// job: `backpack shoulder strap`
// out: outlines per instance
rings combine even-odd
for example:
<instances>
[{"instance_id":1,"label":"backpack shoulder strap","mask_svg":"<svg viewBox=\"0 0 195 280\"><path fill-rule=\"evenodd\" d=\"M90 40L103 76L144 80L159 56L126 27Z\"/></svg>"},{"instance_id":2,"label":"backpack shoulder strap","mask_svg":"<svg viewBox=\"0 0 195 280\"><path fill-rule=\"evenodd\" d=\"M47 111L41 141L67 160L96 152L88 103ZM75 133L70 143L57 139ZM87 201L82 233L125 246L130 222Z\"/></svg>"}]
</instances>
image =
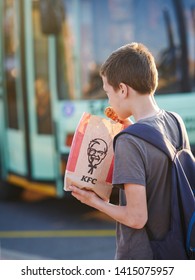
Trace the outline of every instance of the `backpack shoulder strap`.
<instances>
[{"instance_id":1,"label":"backpack shoulder strap","mask_svg":"<svg viewBox=\"0 0 195 280\"><path fill-rule=\"evenodd\" d=\"M166 111L166 113L172 117L173 118L174 118L177 124L177 125L179 132L179 146L177 148L178 151L184 148L184 142L183 135L184 135L182 127L180 122L175 114L169 111Z\"/></svg>"},{"instance_id":2,"label":"backpack shoulder strap","mask_svg":"<svg viewBox=\"0 0 195 280\"><path fill-rule=\"evenodd\" d=\"M127 133L142 139L151 144L162 151L163 152L172 160L174 159L176 153L184 148L184 140L183 135L184 135L182 126L179 120L175 114L169 111L166 111L167 115L168 114L176 121L179 132L179 146L175 148L168 138L159 131L153 127L147 124L140 123L136 123L132 125L129 126L114 137L114 148L118 136L124 133Z\"/></svg>"},{"instance_id":3,"label":"backpack shoulder strap","mask_svg":"<svg viewBox=\"0 0 195 280\"><path fill-rule=\"evenodd\" d=\"M173 160L177 151L177 150L167 138L159 131L153 127L149 125L140 123L136 123L134 124L129 126L125 129L115 136L113 144L114 144L114 148L115 146L117 138L122 134L126 133L132 135L141 139L151 144L160 150L164 153L172 160Z\"/></svg>"}]
</instances>

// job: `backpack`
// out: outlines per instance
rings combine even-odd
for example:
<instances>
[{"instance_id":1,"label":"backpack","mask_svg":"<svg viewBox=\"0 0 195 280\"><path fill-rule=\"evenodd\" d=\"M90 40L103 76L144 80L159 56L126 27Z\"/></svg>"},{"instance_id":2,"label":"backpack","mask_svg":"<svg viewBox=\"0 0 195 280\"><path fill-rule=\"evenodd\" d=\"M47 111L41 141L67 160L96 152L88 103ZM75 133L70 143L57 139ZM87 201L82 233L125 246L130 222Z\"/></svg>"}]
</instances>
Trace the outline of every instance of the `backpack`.
<instances>
[{"instance_id":1,"label":"backpack","mask_svg":"<svg viewBox=\"0 0 195 280\"><path fill-rule=\"evenodd\" d=\"M128 127L118 134L116 136L114 140L114 147L118 136L125 133L135 136L144 140L151 144L165 153L171 162L172 176L171 205L171 216L170 229L163 240L150 240L151 247L153 251L154 259L171 259L175 260L180 259L182 260L187 259L195 259L195 160L191 150L185 149L182 128L178 119L173 113L167 112L170 116L174 117L177 122L180 135L180 143L179 147L174 147L170 141L158 130L146 124L136 123ZM147 224L146 229L147 231Z\"/></svg>"}]
</instances>

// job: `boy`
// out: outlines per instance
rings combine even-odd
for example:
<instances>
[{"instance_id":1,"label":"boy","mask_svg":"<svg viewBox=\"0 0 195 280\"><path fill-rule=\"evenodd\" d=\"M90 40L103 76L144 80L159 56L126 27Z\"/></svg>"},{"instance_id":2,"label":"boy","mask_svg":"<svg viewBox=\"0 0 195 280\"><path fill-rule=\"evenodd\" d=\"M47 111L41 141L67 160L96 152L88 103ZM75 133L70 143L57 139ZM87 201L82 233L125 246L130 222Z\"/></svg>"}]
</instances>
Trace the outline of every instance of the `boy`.
<instances>
[{"instance_id":1,"label":"boy","mask_svg":"<svg viewBox=\"0 0 195 280\"><path fill-rule=\"evenodd\" d=\"M99 210L105 213L117 221L117 238L116 259L153 259L153 255L149 240L160 240L164 238L169 229L170 223L170 204L171 176L169 168L169 161L166 155L156 148L144 141L128 134L122 134L117 139L115 149L115 158L113 178L113 185L120 188L120 205L114 205L102 200L92 192L78 189L74 186L70 187L72 191L72 195L82 202ZM121 47L111 54L102 66L100 72L103 82L103 87L108 97L109 103L113 108L121 120L125 120L131 116L134 117L135 122L146 123L161 131L170 140L173 145L178 145L179 137L179 133L175 119L158 107L154 98L154 94L158 84L158 75L154 59L152 55L144 45L137 43L133 43ZM185 134L186 148L190 149L188 137L185 129ZM178 115L177 116L183 126L185 125Z\"/></svg>"}]
</instances>

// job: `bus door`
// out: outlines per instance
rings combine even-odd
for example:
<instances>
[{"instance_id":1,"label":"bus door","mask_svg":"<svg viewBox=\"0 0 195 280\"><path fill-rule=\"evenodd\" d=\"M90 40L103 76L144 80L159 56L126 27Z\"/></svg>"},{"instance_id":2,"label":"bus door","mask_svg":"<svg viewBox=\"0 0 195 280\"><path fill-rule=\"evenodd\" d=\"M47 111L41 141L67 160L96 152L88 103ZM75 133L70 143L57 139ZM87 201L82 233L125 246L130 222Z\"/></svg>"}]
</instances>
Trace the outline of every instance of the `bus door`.
<instances>
[{"instance_id":1,"label":"bus door","mask_svg":"<svg viewBox=\"0 0 195 280\"><path fill-rule=\"evenodd\" d=\"M4 97L3 92L4 94L3 85L3 67L0 67L0 180L1 180L6 177L5 170L4 151L3 147L4 147L5 140L4 135L5 137L4 124L5 126L4 111ZM0 42L2 42L3 38L3 16L2 18L3 12L3 6L1 1L0 6L0 28L1 26L0 33ZM0 65L3 65L2 46L2 44L0 44Z\"/></svg>"},{"instance_id":2,"label":"bus door","mask_svg":"<svg viewBox=\"0 0 195 280\"><path fill-rule=\"evenodd\" d=\"M58 182L58 170L52 113L52 108L51 91L55 88L54 81L51 80L52 74L55 75L55 69L51 72L50 60L52 56L52 50L51 46L54 39L50 38L43 33L41 29L40 10L39 1L24 1L6 0L2 2L3 28L1 33L3 45L3 63L2 65L4 82L3 99L0 92L0 116L4 114L0 121L0 133L4 129L6 133L1 133L1 148L3 147L4 154L0 156L1 162L0 168L4 170L5 177L8 182L15 183L23 187L52 195L63 193L62 183L59 187L60 191L56 191L56 186ZM1 107L5 110L2 111Z\"/></svg>"},{"instance_id":3,"label":"bus door","mask_svg":"<svg viewBox=\"0 0 195 280\"><path fill-rule=\"evenodd\" d=\"M21 74L22 70L21 59L21 47L22 43L20 40L20 22L19 20L21 11L20 10L17 2L13 0L8 1L1 1L1 12L2 28L0 32L1 34L1 46L2 50L1 65L1 77L0 100L0 129L1 135L0 139L1 145L1 166L3 174L2 179L7 179L11 181L16 174L23 177L28 176L25 135L24 110L22 91L22 78Z\"/></svg>"},{"instance_id":4,"label":"bus door","mask_svg":"<svg viewBox=\"0 0 195 280\"><path fill-rule=\"evenodd\" d=\"M59 195L62 194L63 188L61 183L59 186L58 178L59 180L58 172L58 158L57 156L54 133L55 135L55 129L53 119L52 108L56 105L52 103L52 91L55 91L55 65L51 70L52 50L52 46L56 40L42 32L41 18L40 13L40 1L24 1L25 43L25 50L26 86L28 115L27 116L28 120L29 138L29 147L31 174L31 179L37 181L42 181L46 183L45 187L49 192L53 193L53 191ZM57 191L52 188L52 182L54 187L58 186L60 188Z\"/></svg>"}]
</instances>

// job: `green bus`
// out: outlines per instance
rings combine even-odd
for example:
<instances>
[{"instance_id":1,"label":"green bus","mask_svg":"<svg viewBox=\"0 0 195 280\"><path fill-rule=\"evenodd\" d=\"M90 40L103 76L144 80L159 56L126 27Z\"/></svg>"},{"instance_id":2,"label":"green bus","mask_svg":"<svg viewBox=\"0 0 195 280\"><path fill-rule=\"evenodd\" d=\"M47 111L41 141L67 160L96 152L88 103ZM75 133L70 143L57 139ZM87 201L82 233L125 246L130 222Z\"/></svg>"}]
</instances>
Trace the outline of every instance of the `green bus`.
<instances>
[{"instance_id":1,"label":"green bus","mask_svg":"<svg viewBox=\"0 0 195 280\"><path fill-rule=\"evenodd\" d=\"M83 112L87 112L102 116L107 103L106 96L102 88L102 82L98 72L101 64L112 51L124 44L135 41L144 43L152 52L155 57L159 73L159 85L155 95L159 105L165 109L178 112L183 118L187 128L192 148L195 152L195 0L26 0L0 0L0 191L0 196L4 193L10 193L10 187L18 186L53 196L63 196L63 181L66 164L74 131Z\"/></svg>"}]
</instances>

